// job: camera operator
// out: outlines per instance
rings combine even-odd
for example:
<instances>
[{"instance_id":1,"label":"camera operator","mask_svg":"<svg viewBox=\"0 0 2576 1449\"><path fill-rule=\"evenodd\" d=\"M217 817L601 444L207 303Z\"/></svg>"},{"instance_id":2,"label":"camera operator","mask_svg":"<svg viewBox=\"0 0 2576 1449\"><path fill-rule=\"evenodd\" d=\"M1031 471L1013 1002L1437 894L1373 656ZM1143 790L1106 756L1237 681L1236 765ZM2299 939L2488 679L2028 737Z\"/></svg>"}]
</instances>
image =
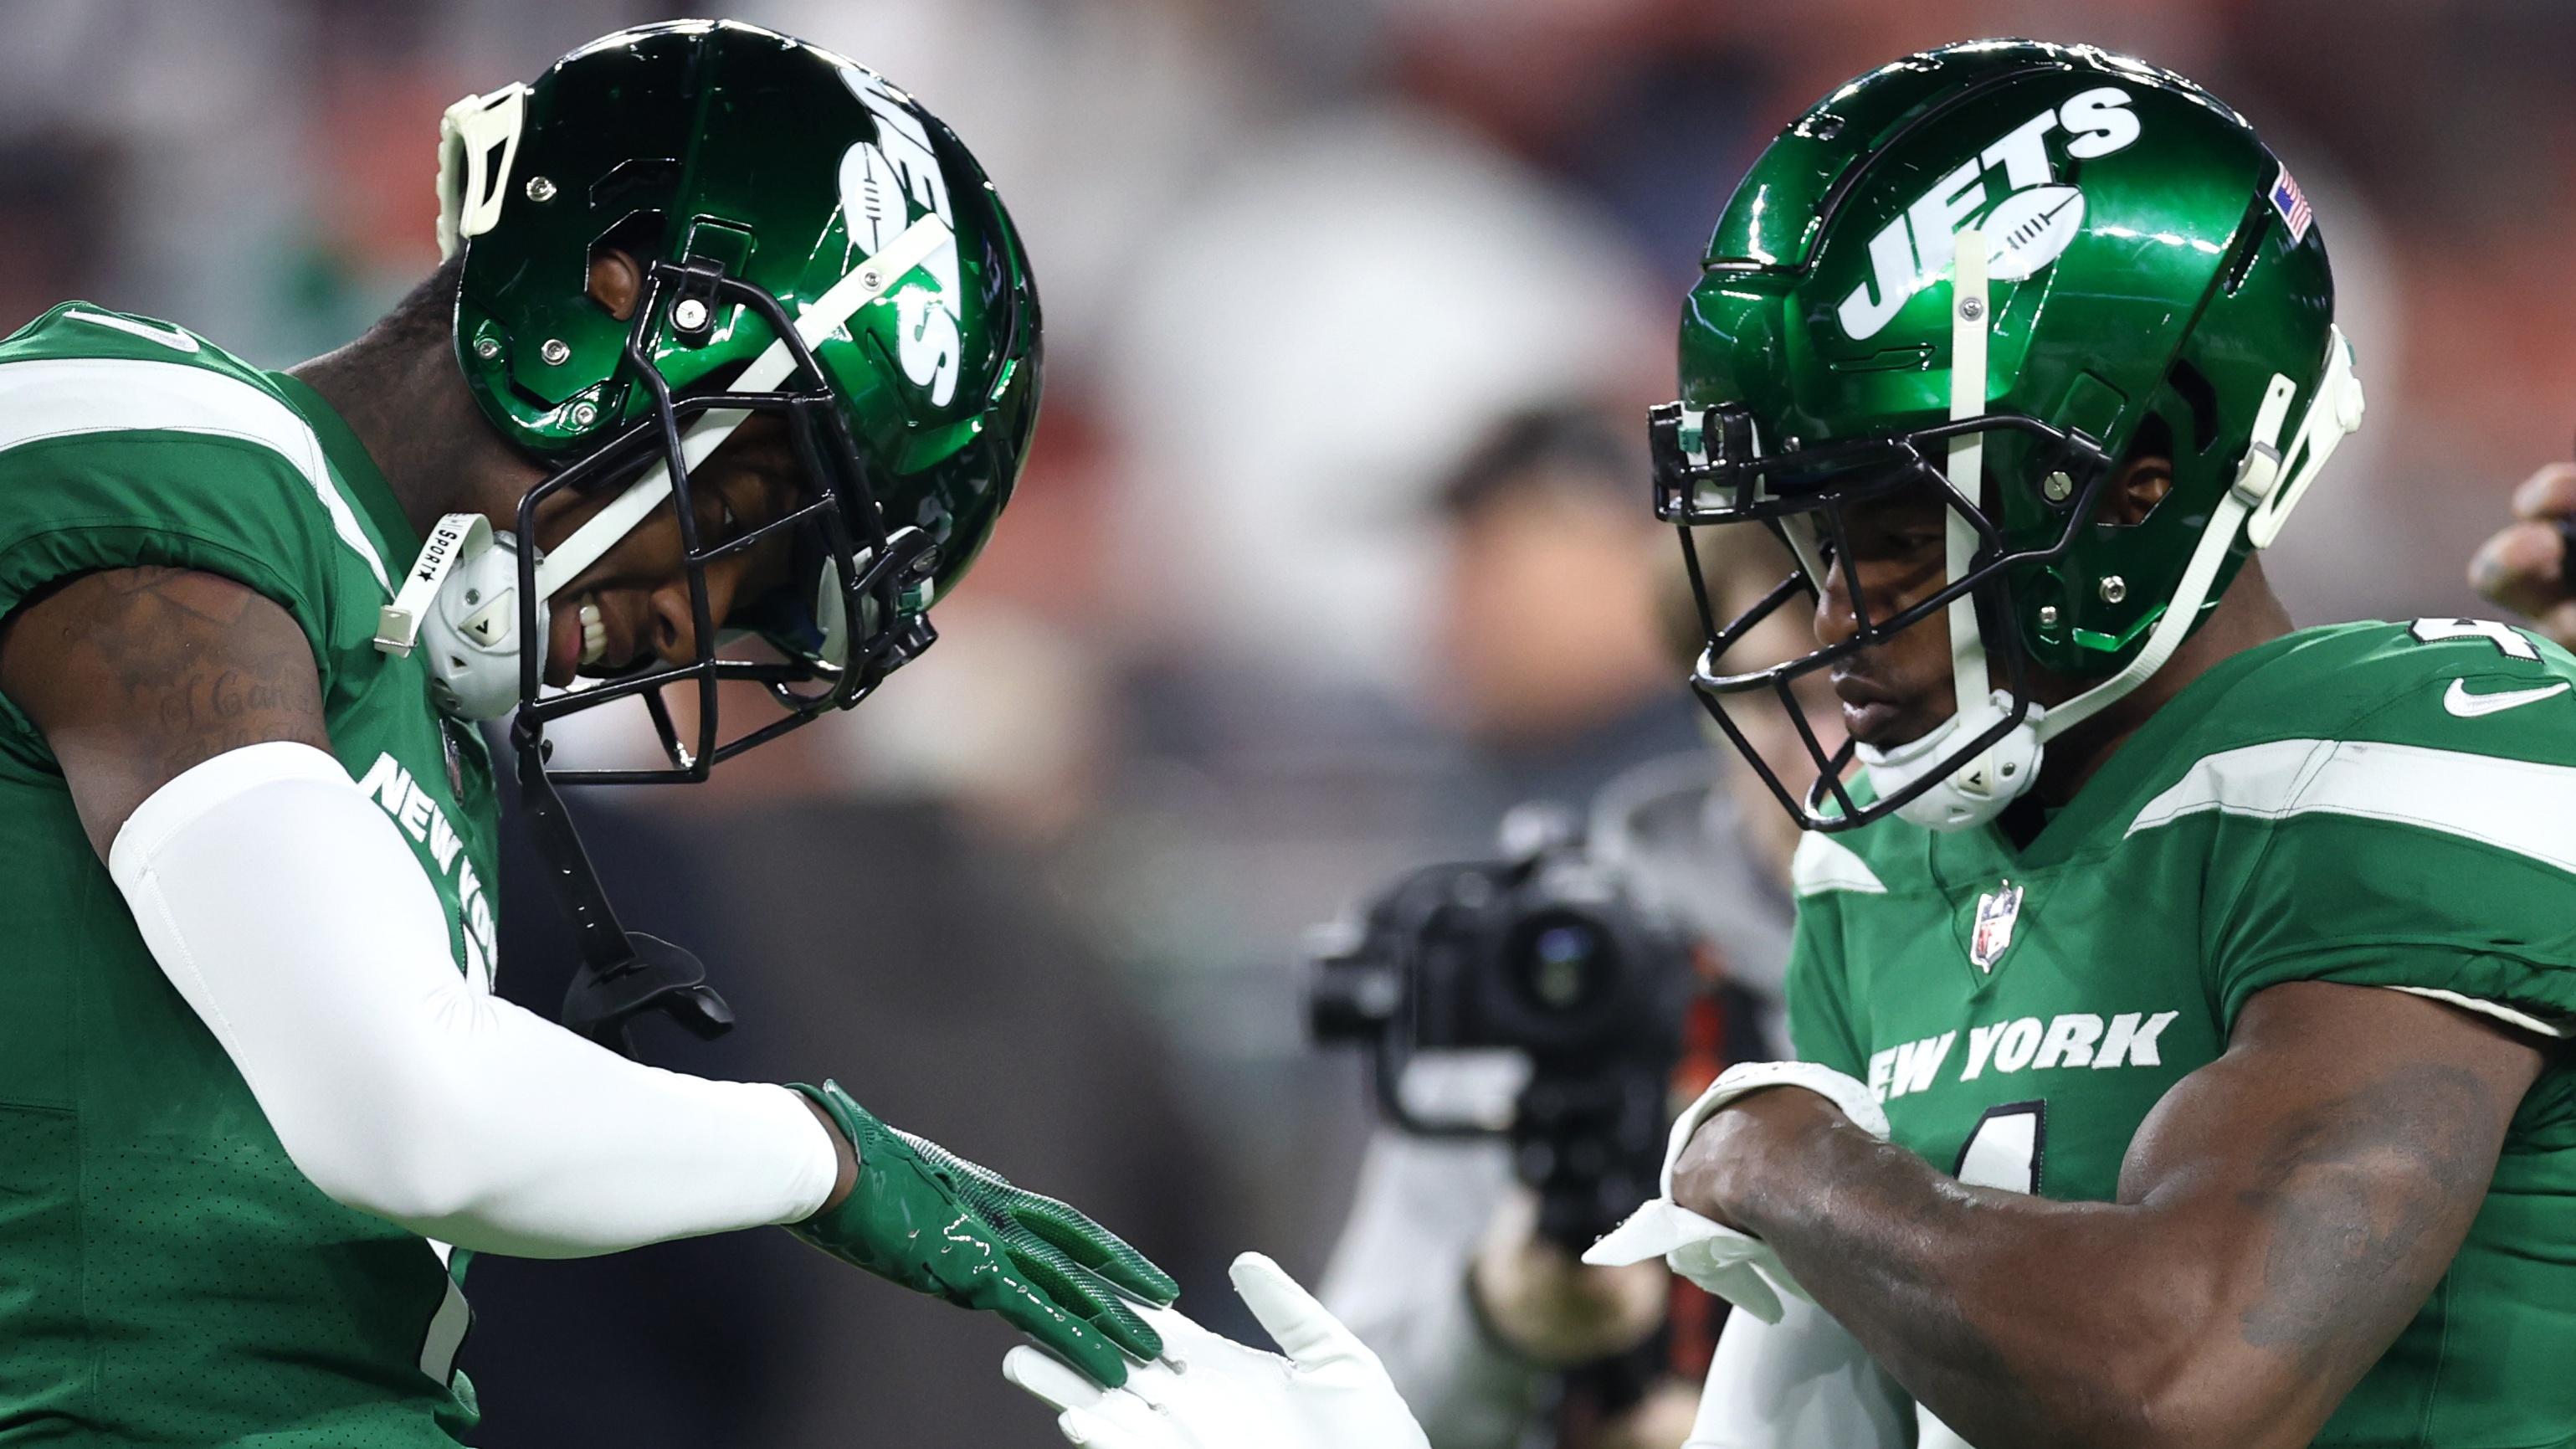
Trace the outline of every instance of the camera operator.
<instances>
[{"instance_id":1,"label":"camera operator","mask_svg":"<svg viewBox=\"0 0 2576 1449\"><path fill-rule=\"evenodd\" d=\"M1683 587L1670 531L1639 515L1648 466L1642 439L1628 416L1566 402L1509 414L1468 451L1434 496L1434 526L1446 556L1431 597L1426 669L1440 721L1466 742L1480 780L1465 817L1480 836L1512 806L1537 799L1581 810L1612 777L1642 762L1696 748L1701 712L1675 684L1675 646L1666 595Z\"/></svg>"},{"instance_id":2,"label":"camera operator","mask_svg":"<svg viewBox=\"0 0 2576 1449\"><path fill-rule=\"evenodd\" d=\"M1676 637L1698 638L1676 568L1661 570L1665 593L1637 588L1636 558L1670 544L1658 528L1636 526L1632 500L1646 474L1625 447L1561 422L1506 431L1448 492L1463 571L1486 573L1452 588L1451 665L1495 735L1525 742L1518 755L1587 758L1592 805L1584 855L1620 881L1638 909L1679 923L1736 1008L1724 1017L1732 1051L1702 1028L1684 1070L1705 1079L1732 1056L1782 1056L1779 995L1791 909L1785 883L1794 836L1765 798L1737 807L1735 771L1695 742L1641 762L1637 741L1660 737L1639 718L1693 719L1698 713L1675 685ZM1381 1356L1438 1449L1672 1449L1686 1438L1714 1322L1702 1295L1675 1296L1660 1264L1609 1271L1581 1266L1566 1238L1542 1231L1540 1194L1523 1183L1512 1140L1422 1137L1389 1128L1373 1140L1349 1219L1323 1288L1326 1300ZM1422 1059L1399 1084L1412 1111L1424 1117L1510 1123L1517 1084L1480 1063ZM1702 1321L1671 1324L1672 1354L1685 1373L1639 1384L1607 1418L1565 1403L1568 1375L1652 1352L1676 1301ZM1754 597L1788 570L1754 543L1712 585ZM1581 654L1592 700L1515 687L1516 680L1564 679L1567 654ZM1534 748L1546 733L1589 736L1591 749ZM1515 781L1533 794L1580 777Z\"/></svg>"}]
</instances>

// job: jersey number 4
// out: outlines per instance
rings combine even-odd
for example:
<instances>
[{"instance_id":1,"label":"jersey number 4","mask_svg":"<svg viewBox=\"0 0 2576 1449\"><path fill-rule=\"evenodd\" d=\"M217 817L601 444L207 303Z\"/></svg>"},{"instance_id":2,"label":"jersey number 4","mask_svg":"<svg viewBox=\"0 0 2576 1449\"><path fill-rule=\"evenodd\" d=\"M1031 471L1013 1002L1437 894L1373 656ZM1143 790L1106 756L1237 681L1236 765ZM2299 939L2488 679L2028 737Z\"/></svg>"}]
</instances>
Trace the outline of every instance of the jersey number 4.
<instances>
[{"instance_id":1,"label":"jersey number 4","mask_svg":"<svg viewBox=\"0 0 2576 1449\"><path fill-rule=\"evenodd\" d=\"M1953 1175L1964 1184L2026 1194L2036 1194L2040 1185L2046 1133L2045 1101L2034 1100L1994 1106L1985 1112L1961 1150Z\"/></svg>"},{"instance_id":2,"label":"jersey number 4","mask_svg":"<svg viewBox=\"0 0 2576 1449\"><path fill-rule=\"evenodd\" d=\"M2491 620L2453 618L2419 618L2410 625L2409 632L2419 643L2438 643L2464 639L2484 639L2507 657L2535 662L2541 656L2530 638L2511 626Z\"/></svg>"}]
</instances>

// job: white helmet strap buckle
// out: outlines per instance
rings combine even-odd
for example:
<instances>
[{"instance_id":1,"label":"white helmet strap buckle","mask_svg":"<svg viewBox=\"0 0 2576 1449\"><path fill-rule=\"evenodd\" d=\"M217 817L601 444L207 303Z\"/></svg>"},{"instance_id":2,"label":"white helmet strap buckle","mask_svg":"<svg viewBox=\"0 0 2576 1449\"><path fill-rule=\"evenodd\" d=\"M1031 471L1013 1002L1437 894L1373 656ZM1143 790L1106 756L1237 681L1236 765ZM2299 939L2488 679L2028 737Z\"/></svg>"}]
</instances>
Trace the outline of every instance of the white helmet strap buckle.
<instances>
[{"instance_id":1,"label":"white helmet strap buckle","mask_svg":"<svg viewBox=\"0 0 2576 1449\"><path fill-rule=\"evenodd\" d=\"M408 655L417 640L423 619L447 577L463 558L489 547L493 531L487 516L477 513L451 513L440 518L392 602L380 609L379 624L373 643L378 650L400 658Z\"/></svg>"}]
</instances>

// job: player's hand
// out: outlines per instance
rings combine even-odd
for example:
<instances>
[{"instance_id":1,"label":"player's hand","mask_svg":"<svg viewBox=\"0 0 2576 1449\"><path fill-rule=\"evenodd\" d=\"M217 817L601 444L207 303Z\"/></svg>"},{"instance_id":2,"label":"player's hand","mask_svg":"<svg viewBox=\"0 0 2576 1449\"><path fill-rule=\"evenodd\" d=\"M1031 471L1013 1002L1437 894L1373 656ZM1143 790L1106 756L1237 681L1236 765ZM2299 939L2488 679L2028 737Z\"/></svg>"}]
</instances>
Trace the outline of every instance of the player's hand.
<instances>
[{"instance_id":1,"label":"player's hand","mask_svg":"<svg viewBox=\"0 0 2576 1449\"><path fill-rule=\"evenodd\" d=\"M1499 1210L1470 1268L1469 1287L1484 1323L1509 1351L1540 1367L1561 1369L1620 1355L1646 1341L1664 1321L1672 1277L1660 1262L1639 1262L1616 1267L1593 1267L1537 1232L1538 1206L1535 1195L1520 1189Z\"/></svg>"},{"instance_id":2,"label":"player's hand","mask_svg":"<svg viewBox=\"0 0 2576 1449\"><path fill-rule=\"evenodd\" d=\"M1137 1370L1122 1389L1103 1391L1034 1347L1016 1348L1004 1361L1004 1376L1059 1411L1058 1426L1070 1442L1091 1449L1429 1449L1425 1435L1402 1401L1376 1356L1268 1258L1246 1253L1232 1267L1234 1286L1261 1324L1286 1352L1285 1358L1232 1342L1165 1308L1141 1310L1163 1331L1164 1359Z\"/></svg>"},{"instance_id":3,"label":"player's hand","mask_svg":"<svg viewBox=\"0 0 2576 1449\"><path fill-rule=\"evenodd\" d=\"M2469 571L2470 582L2483 597L2534 620L2541 630L2561 644L2576 648L2576 582L2569 551L2572 529L2576 529L2576 463L2555 463L2540 469L2516 489L2511 502L2515 521L2492 536L2474 555Z\"/></svg>"},{"instance_id":4,"label":"player's hand","mask_svg":"<svg viewBox=\"0 0 2576 1449\"><path fill-rule=\"evenodd\" d=\"M1177 1284L1129 1245L1065 1203L1016 1188L998 1176L919 1138L888 1128L829 1080L820 1088L796 1084L851 1141L858 1155L857 1182L843 1202L789 1229L796 1236L846 1261L909 1288L999 1315L1105 1385L1127 1382L1127 1355L1150 1360L1163 1351L1163 1341L1120 1293L1160 1305L1177 1298Z\"/></svg>"},{"instance_id":5,"label":"player's hand","mask_svg":"<svg viewBox=\"0 0 2576 1449\"><path fill-rule=\"evenodd\" d=\"M1850 1124L1883 1141L1890 1134L1887 1120L1870 1089L1857 1080L1819 1064L1802 1062L1741 1063L1724 1071L1701 1098L1677 1120L1669 1140L1660 1194L1584 1254L1585 1263L1611 1267L1661 1256L1674 1273L1769 1324L1781 1321L1781 1290L1807 1297L1768 1245L1721 1220L1720 1193L1707 1192L1711 1177L1737 1170L1759 1175L1760 1161L1736 1162L1729 1131L1746 1119L1777 1113Z\"/></svg>"}]
</instances>

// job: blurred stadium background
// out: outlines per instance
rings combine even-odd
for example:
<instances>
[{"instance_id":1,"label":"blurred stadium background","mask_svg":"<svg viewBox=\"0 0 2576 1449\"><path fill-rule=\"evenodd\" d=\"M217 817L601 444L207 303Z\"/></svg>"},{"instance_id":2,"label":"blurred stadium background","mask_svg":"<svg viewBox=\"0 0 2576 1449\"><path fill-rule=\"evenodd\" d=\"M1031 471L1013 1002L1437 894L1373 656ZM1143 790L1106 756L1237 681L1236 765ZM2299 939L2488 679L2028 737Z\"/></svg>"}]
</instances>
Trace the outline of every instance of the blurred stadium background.
<instances>
[{"instance_id":1,"label":"blurred stadium background","mask_svg":"<svg viewBox=\"0 0 2576 1449\"><path fill-rule=\"evenodd\" d=\"M1297 935L1406 862L1484 847L1500 807L1534 793L1573 801L1617 765L1690 745L1694 725L1655 616L1668 545L1647 522L1642 477L1595 487L1580 459L1495 442L1528 409L1604 409L1623 431L1671 387L1670 318L1731 180L1784 120L1848 75L1917 47L1987 33L2101 42L2185 71L2247 112L2300 176L2327 231L2372 401L2369 425L2276 555L2275 576L2302 622L2473 609L2460 569L2516 479L2566 449L2576 410L2576 7L2531 0L746 0L731 12L845 51L912 90L977 150L1027 234L1050 318L1046 421L1019 499L971 583L939 612L945 642L871 706L729 768L714 788L593 797L592 841L632 922L704 953L747 1023L717 1047L664 1043L660 1060L725 1076L836 1075L888 1117L1090 1209L1178 1271L1203 1317L1239 1329L1221 1265L1254 1244L1312 1276L1341 1214L1368 1112L1356 1065L1305 1048ZM522 77L591 35L672 12L632 0L0 0L0 328L71 296L179 320L272 367L336 346L431 266L433 137L448 100ZM836 1270L775 1233L570 1264L482 1263L467 1364L483 1388L490 1446L1041 1445L1053 1434L993 1376L1005 1331ZM543 1009L564 981L551 903L522 868L508 912L505 987ZM1461 477L1479 456L1540 486L1497 490Z\"/></svg>"}]
</instances>

